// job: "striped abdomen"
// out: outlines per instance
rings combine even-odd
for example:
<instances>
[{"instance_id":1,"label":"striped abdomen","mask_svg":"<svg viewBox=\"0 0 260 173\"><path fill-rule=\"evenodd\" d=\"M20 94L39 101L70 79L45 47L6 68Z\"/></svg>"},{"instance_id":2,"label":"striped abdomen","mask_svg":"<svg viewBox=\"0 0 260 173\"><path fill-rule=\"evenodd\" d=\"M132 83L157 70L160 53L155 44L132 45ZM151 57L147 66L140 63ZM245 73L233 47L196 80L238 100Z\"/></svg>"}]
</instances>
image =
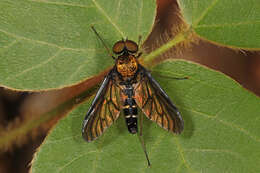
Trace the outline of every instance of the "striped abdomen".
<instances>
[{"instance_id":1,"label":"striped abdomen","mask_svg":"<svg viewBox=\"0 0 260 173\"><path fill-rule=\"evenodd\" d=\"M125 94L129 97L125 99L123 111L125 116L126 123L128 128L128 131L133 134L137 133L138 129L137 122L137 115L138 111L137 110L137 106L134 98L133 97L133 88L129 88L125 90Z\"/></svg>"}]
</instances>

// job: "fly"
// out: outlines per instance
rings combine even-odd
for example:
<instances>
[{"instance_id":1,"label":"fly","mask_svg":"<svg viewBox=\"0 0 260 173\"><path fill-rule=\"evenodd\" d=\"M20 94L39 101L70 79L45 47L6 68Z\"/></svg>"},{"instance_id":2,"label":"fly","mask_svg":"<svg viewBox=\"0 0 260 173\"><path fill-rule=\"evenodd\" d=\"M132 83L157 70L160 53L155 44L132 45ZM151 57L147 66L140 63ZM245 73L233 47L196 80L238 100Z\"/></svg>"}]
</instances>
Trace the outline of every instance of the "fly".
<instances>
[{"instance_id":1,"label":"fly","mask_svg":"<svg viewBox=\"0 0 260 173\"><path fill-rule=\"evenodd\" d=\"M138 59L142 53L138 53L138 45L133 41L127 39L123 39L115 43L112 49L113 53L118 56L115 58L106 45L93 26L92 29L104 45L110 55L115 61L115 65L110 71L104 79L87 113L83 122L82 135L87 142L90 142L96 139L116 120L117 120L121 111L123 112L128 130L132 135L137 133L146 157L149 167L150 163L142 136L142 115L140 118L140 131L138 135L138 111L137 107L139 107L146 116L149 119L155 122L163 128L176 134L179 134L183 131L184 123L180 113L165 92L158 83L144 67L138 63Z\"/></svg>"}]
</instances>

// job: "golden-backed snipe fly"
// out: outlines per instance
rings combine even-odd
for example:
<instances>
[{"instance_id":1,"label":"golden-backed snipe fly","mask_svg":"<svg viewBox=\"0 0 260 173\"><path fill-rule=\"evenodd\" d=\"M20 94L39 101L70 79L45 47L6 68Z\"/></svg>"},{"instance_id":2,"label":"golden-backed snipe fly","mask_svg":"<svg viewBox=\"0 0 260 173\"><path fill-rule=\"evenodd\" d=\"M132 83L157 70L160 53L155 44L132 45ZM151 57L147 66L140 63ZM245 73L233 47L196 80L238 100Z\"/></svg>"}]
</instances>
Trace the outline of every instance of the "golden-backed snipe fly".
<instances>
[{"instance_id":1,"label":"golden-backed snipe fly","mask_svg":"<svg viewBox=\"0 0 260 173\"><path fill-rule=\"evenodd\" d=\"M138 131L137 121L138 111L137 107L139 107L146 116L149 119L155 122L160 126L168 131L170 131L179 134L183 131L184 123L179 111L158 83L144 67L138 63L138 59L142 53L138 53L138 45L133 41L126 39L121 40L115 43L112 49L113 53L117 55L117 58L114 57L106 45L92 25L92 29L104 45L114 60L115 58L115 65L106 76L93 101L87 113L83 123L82 134L83 138L89 143L97 138L119 117L120 111L123 111L128 131L135 135ZM142 136L142 121L140 124L140 131L138 136L140 140L148 162L148 167L150 164Z\"/></svg>"}]
</instances>

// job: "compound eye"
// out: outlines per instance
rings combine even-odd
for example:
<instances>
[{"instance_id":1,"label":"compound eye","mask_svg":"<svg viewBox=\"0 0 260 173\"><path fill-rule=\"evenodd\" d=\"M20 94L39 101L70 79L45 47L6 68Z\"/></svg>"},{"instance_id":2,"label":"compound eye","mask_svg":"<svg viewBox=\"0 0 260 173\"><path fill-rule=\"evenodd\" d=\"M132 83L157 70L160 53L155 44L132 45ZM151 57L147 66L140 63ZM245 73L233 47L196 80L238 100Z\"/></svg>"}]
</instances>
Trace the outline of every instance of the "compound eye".
<instances>
[{"instance_id":1,"label":"compound eye","mask_svg":"<svg viewBox=\"0 0 260 173\"><path fill-rule=\"evenodd\" d=\"M119 41L115 43L113 47L113 49L112 49L115 54L119 54L123 52L125 46L125 42L123 41Z\"/></svg>"},{"instance_id":2,"label":"compound eye","mask_svg":"<svg viewBox=\"0 0 260 173\"><path fill-rule=\"evenodd\" d=\"M138 46L134 41L130 40L126 40L125 43L126 48L129 52L134 53L136 53L138 50Z\"/></svg>"}]
</instances>

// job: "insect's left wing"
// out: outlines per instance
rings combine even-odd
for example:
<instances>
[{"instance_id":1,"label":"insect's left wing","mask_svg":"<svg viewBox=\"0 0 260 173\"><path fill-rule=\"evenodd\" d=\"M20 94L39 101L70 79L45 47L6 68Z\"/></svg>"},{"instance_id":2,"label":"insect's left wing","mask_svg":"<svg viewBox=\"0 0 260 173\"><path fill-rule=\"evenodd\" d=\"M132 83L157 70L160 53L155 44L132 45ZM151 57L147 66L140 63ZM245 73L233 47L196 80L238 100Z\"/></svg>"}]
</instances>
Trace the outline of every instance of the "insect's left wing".
<instances>
[{"instance_id":1,"label":"insect's left wing","mask_svg":"<svg viewBox=\"0 0 260 173\"><path fill-rule=\"evenodd\" d=\"M163 90L158 83L145 68L140 65L140 73L139 71L140 78L139 82L141 83L137 84L137 87L135 91L135 96L137 104L142 110L147 117L151 120L155 122L166 130L171 131L178 134L182 132L184 127L184 123L179 111L178 110L167 95Z\"/></svg>"},{"instance_id":2,"label":"insect's left wing","mask_svg":"<svg viewBox=\"0 0 260 173\"><path fill-rule=\"evenodd\" d=\"M113 83L112 76L113 70L110 71L110 72L105 78L94 99L87 113L83 123L82 134L83 138L87 141L90 142L94 140L98 137L119 117L120 111L120 99L119 101L120 89L114 84Z\"/></svg>"}]
</instances>

